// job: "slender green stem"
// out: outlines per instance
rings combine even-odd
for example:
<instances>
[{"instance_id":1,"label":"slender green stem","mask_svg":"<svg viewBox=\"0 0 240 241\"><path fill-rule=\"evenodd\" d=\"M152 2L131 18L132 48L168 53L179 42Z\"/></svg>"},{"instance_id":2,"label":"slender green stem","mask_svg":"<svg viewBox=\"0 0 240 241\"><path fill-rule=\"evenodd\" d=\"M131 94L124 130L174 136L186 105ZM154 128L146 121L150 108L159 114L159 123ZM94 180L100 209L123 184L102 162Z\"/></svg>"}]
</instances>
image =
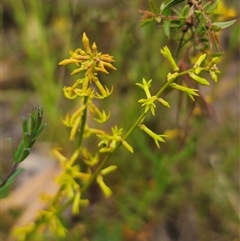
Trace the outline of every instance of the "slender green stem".
<instances>
[{"instance_id":1,"label":"slender green stem","mask_svg":"<svg viewBox=\"0 0 240 241\"><path fill-rule=\"evenodd\" d=\"M1 183L0 186L0 188L4 186L7 182L17 169L19 164L20 163L14 163L14 164L6 177Z\"/></svg>"},{"instance_id":2,"label":"slender green stem","mask_svg":"<svg viewBox=\"0 0 240 241\"><path fill-rule=\"evenodd\" d=\"M157 92L156 97L158 97L168 88L171 83L175 81L175 79L173 79L169 81L164 84L161 89ZM178 77L180 75L179 73Z\"/></svg>"},{"instance_id":3,"label":"slender green stem","mask_svg":"<svg viewBox=\"0 0 240 241\"><path fill-rule=\"evenodd\" d=\"M182 34L181 38L179 42L178 47L176 54L176 58L178 58L178 56L182 47L184 37L186 32L184 31Z\"/></svg>"},{"instance_id":4,"label":"slender green stem","mask_svg":"<svg viewBox=\"0 0 240 241\"><path fill-rule=\"evenodd\" d=\"M59 198L61 193L64 188L63 184L62 186L61 184L60 188L59 188L57 193L54 197L53 201L52 202L52 206L55 206Z\"/></svg>"},{"instance_id":5,"label":"slender green stem","mask_svg":"<svg viewBox=\"0 0 240 241\"><path fill-rule=\"evenodd\" d=\"M79 148L81 145L83 139L85 124L86 126L87 112L87 108L85 108L83 112L83 114L80 128L79 137L77 144L77 148ZM86 105L88 98L88 96L85 96L84 98L83 105Z\"/></svg>"}]
</instances>

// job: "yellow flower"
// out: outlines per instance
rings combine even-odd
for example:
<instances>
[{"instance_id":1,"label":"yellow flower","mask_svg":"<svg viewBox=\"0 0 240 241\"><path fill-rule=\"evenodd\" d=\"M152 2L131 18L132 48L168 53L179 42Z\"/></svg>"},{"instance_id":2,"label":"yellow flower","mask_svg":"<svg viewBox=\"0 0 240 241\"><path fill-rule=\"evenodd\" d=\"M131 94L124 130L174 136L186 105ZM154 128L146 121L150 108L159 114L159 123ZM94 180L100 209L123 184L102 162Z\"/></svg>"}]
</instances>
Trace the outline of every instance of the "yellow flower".
<instances>
[{"instance_id":1,"label":"yellow flower","mask_svg":"<svg viewBox=\"0 0 240 241\"><path fill-rule=\"evenodd\" d=\"M64 156L60 153L60 148L53 148L52 151L53 156L60 161L61 164L68 163L69 165L73 165L73 164L78 157L79 155L79 151L78 149L76 150L75 151L69 159Z\"/></svg>"},{"instance_id":2,"label":"yellow flower","mask_svg":"<svg viewBox=\"0 0 240 241\"><path fill-rule=\"evenodd\" d=\"M190 72L189 75L192 79L199 83L203 85L209 85L209 82L205 79L200 77L194 73L192 72Z\"/></svg>"},{"instance_id":3,"label":"yellow flower","mask_svg":"<svg viewBox=\"0 0 240 241\"><path fill-rule=\"evenodd\" d=\"M99 175L96 180L100 187L103 193L106 197L110 197L112 193L111 189L104 183L103 178L101 175Z\"/></svg>"},{"instance_id":4,"label":"yellow flower","mask_svg":"<svg viewBox=\"0 0 240 241\"><path fill-rule=\"evenodd\" d=\"M237 15L237 11L232 7L228 8L225 4L223 0L220 0L218 3L216 9L215 7L214 13L219 15L218 21L224 20L230 18L236 17Z\"/></svg>"},{"instance_id":5,"label":"yellow flower","mask_svg":"<svg viewBox=\"0 0 240 241\"><path fill-rule=\"evenodd\" d=\"M155 133L148 128L143 124L142 124L138 126L140 127L139 128L145 132L151 137L154 139L155 143L159 149L160 147L159 142L166 142L164 141L166 140L162 139L166 137L166 135L159 135Z\"/></svg>"},{"instance_id":6,"label":"yellow flower","mask_svg":"<svg viewBox=\"0 0 240 241\"><path fill-rule=\"evenodd\" d=\"M26 236L35 229L35 223L30 223L25 226L21 227L15 227L13 231L13 236L18 237L16 238L20 241L22 241L26 240Z\"/></svg>"},{"instance_id":7,"label":"yellow flower","mask_svg":"<svg viewBox=\"0 0 240 241\"><path fill-rule=\"evenodd\" d=\"M179 68L176 63L172 56L172 55L168 47L166 46L164 47L162 47L164 48L160 50L160 51L164 57L168 59L172 66L174 71L179 71Z\"/></svg>"},{"instance_id":8,"label":"yellow flower","mask_svg":"<svg viewBox=\"0 0 240 241\"><path fill-rule=\"evenodd\" d=\"M110 165L112 166L108 166L107 168L102 169L100 173L103 175L106 175L116 170L117 168L117 166L115 165Z\"/></svg>"},{"instance_id":9,"label":"yellow flower","mask_svg":"<svg viewBox=\"0 0 240 241\"><path fill-rule=\"evenodd\" d=\"M66 59L60 62L59 65L65 65L72 64L72 63L76 64L78 68L74 70L71 74L76 74L82 71L83 71L87 70L89 75L92 75L93 78L93 72L100 72L108 74L107 68L114 70L116 70L116 68L111 63L115 62L113 56L112 56L98 52L96 43L94 42L90 48L90 43L88 38L84 32L83 34L82 41L85 50L77 48L74 52L70 50L70 55L71 55L70 59Z\"/></svg>"}]
</instances>

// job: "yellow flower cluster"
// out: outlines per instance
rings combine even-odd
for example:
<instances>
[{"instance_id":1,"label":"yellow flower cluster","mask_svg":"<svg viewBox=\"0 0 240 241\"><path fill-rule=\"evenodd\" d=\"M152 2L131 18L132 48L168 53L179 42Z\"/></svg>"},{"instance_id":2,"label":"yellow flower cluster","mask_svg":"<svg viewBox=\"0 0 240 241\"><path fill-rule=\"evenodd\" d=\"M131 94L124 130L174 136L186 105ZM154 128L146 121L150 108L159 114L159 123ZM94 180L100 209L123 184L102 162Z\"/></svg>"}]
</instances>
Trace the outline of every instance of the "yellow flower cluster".
<instances>
[{"instance_id":1,"label":"yellow flower cluster","mask_svg":"<svg viewBox=\"0 0 240 241\"><path fill-rule=\"evenodd\" d=\"M74 51L70 51L70 58L64 60L59 63L59 65L63 65L74 64L77 68L70 74L74 75L84 71L84 76L76 81L72 86L66 86L63 88L64 96L69 99L80 98L82 104L71 116L68 112L66 116L62 121L64 125L71 128L70 136L70 140L74 140L78 132L81 125L84 125L85 127L83 131L87 131L87 126L83 120L87 110L89 111L95 121L102 123L108 120L111 114L104 111L99 110L93 102L93 98L102 99L107 97L111 94L113 89L109 90L106 86L103 86L98 77L98 72L108 74L107 68L108 69L116 70L117 69L113 66L114 58L108 54L103 54L100 52L98 52L96 43L93 43L91 47L89 40L84 32L82 39L84 49L79 48Z\"/></svg>"},{"instance_id":2,"label":"yellow flower cluster","mask_svg":"<svg viewBox=\"0 0 240 241\"><path fill-rule=\"evenodd\" d=\"M109 74L108 69L116 70L112 63L115 62L113 57L108 54L103 54L100 52L98 52L96 43L94 42L90 48L90 43L88 38L84 32L82 40L85 50L79 48L74 51L70 51L70 55L71 57L60 62L59 65L75 64L78 67L70 74L74 75L79 73L83 71L85 72L85 77L79 80L71 87L65 87L64 92L65 96L70 99L76 98L78 96L89 96L92 92L96 92L90 87L93 82L96 88L97 87L101 94L96 93L98 98L105 98L112 92L107 89L107 86L103 87L97 76L97 72L106 73L104 74Z\"/></svg>"}]
</instances>

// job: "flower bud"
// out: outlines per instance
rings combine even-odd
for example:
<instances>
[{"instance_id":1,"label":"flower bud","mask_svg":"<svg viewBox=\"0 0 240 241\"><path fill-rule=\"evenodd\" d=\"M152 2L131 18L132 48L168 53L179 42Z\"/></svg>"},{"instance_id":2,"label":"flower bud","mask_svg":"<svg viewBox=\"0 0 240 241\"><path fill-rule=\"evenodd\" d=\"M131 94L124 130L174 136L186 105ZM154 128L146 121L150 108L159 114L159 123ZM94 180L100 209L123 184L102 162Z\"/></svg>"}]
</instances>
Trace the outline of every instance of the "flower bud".
<instances>
[{"instance_id":1,"label":"flower bud","mask_svg":"<svg viewBox=\"0 0 240 241\"><path fill-rule=\"evenodd\" d=\"M106 175L116 170L117 168L117 166L115 165L110 165L112 166L108 166L107 168L102 169L100 173L103 175Z\"/></svg>"},{"instance_id":2,"label":"flower bud","mask_svg":"<svg viewBox=\"0 0 240 241\"><path fill-rule=\"evenodd\" d=\"M122 140L122 144L124 145L126 149L132 153L134 152L132 146L128 144L125 140Z\"/></svg>"},{"instance_id":3,"label":"flower bud","mask_svg":"<svg viewBox=\"0 0 240 241\"><path fill-rule=\"evenodd\" d=\"M107 197L111 196L112 192L110 188L104 183L103 178L101 175L99 175L96 180L100 187L104 195Z\"/></svg>"},{"instance_id":4,"label":"flower bud","mask_svg":"<svg viewBox=\"0 0 240 241\"><path fill-rule=\"evenodd\" d=\"M217 82L218 79L216 73L213 71L209 71L211 78L215 81L213 82Z\"/></svg>"},{"instance_id":5,"label":"flower bud","mask_svg":"<svg viewBox=\"0 0 240 241\"><path fill-rule=\"evenodd\" d=\"M92 49L93 53L97 53L97 46L95 42L92 44Z\"/></svg>"},{"instance_id":6,"label":"flower bud","mask_svg":"<svg viewBox=\"0 0 240 241\"><path fill-rule=\"evenodd\" d=\"M87 53L90 53L91 51L89 44L89 40L85 33L83 35L82 41L85 49Z\"/></svg>"},{"instance_id":7,"label":"flower bud","mask_svg":"<svg viewBox=\"0 0 240 241\"><path fill-rule=\"evenodd\" d=\"M215 65L218 61L218 57L214 57L209 64L209 66L210 68Z\"/></svg>"},{"instance_id":8,"label":"flower bud","mask_svg":"<svg viewBox=\"0 0 240 241\"><path fill-rule=\"evenodd\" d=\"M205 54L204 54L200 56L196 62L194 66L195 68L200 66L201 64L205 59L207 55Z\"/></svg>"},{"instance_id":9,"label":"flower bud","mask_svg":"<svg viewBox=\"0 0 240 241\"><path fill-rule=\"evenodd\" d=\"M163 105L166 107L170 108L170 106L168 102L161 98L158 98L158 101Z\"/></svg>"},{"instance_id":10,"label":"flower bud","mask_svg":"<svg viewBox=\"0 0 240 241\"><path fill-rule=\"evenodd\" d=\"M199 83L203 85L209 85L209 82L205 79L200 77L192 72L190 72L189 75L192 79Z\"/></svg>"},{"instance_id":11,"label":"flower bud","mask_svg":"<svg viewBox=\"0 0 240 241\"><path fill-rule=\"evenodd\" d=\"M65 65L73 63L78 63L79 61L75 59L66 59L62 61L58 64L61 65Z\"/></svg>"}]
</instances>

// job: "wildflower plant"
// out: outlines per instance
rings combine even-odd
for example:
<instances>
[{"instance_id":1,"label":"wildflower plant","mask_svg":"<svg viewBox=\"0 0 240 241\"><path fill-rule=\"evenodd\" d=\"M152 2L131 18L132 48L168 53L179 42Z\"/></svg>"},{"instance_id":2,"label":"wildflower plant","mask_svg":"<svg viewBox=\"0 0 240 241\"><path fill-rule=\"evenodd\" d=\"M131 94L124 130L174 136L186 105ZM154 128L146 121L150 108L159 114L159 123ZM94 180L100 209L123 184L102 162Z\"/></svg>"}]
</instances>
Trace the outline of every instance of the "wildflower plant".
<instances>
[{"instance_id":1,"label":"wildflower plant","mask_svg":"<svg viewBox=\"0 0 240 241\"><path fill-rule=\"evenodd\" d=\"M19 147L15 147L13 140L10 138L9 140L11 141L12 145L13 163L11 168L9 172L5 178L3 178L1 172L0 175L1 182L0 185L0 198L5 197L8 195L9 188L14 181L24 170L24 168L19 168L19 164L25 160L29 155L33 146L35 143L37 139L47 125L46 123L42 124L43 116L43 108L38 106L34 106L30 114L28 119L24 117L23 116L22 125L22 139L18 146Z\"/></svg>"},{"instance_id":2,"label":"wildflower plant","mask_svg":"<svg viewBox=\"0 0 240 241\"><path fill-rule=\"evenodd\" d=\"M178 91L194 102L198 98L202 98L199 92L199 85L210 85L212 81L217 83L219 71L217 65L218 57L213 57L208 53L213 46L220 49L220 43L216 32L227 26L230 26L233 22L212 23L210 17L217 5L218 1L212 3L208 2L205 4L200 1L191 0L187 1L181 0L171 0L166 5L162 4L159 9L154 2L150 0L151 11L140 10L142 25L152 22L162 25L165 33L169 38L171 28L179 29L182 34L178 49L173 51L165 45L159 52L171 66L171 71L167 74L164 84L155 91L150 87L153 80L143 79L135 84L141 88L144 96L139 99L139 108L143 108L141 113L126 131L116 125L107 130L104 125L111 116L109 111L103 110L98 107L101 100L109 97L113 92L113 87L105 86L99 77L99 73L108 74L115 69L114 64L114 57L110 55L99 52L96 43L91 44L86 34L83 33L82 41L83 47L69 52L70 57L61 61L58 65L74 65L75 67L71 74L80 76L72 85L63 87L64 96L71 101L77 101L78 107L74 113L67 113L62 122L70 131L69 141L73 143L72 155L65 156L62 148L54 148L52 152L55 158L59 161L62 171L55 179L59 186L58 192L54 196L45 198L47 209L39 212L34 224L17 228L13 231L19 240L31 240L32 235L39 229L47 228L60 238L64 237L67 231L62 222L62 212L70 206L73 214L79 214L81 206L90 204L85 194L91 184L95 182L102 191L103 195L107 197L111 196L112 190L104 180L105 176L110 174L116 170L118 166L106 164L122 144L130 154L134 153L134 149L127 140L135 129L142 131L152 138L158 148L160 148L160 143L164 143L167 135L163 133L161 134L154 130L145 123L146 115L158 116L158 106L162 105L167 108L171 107L167 99L162 95L167 89ZM188 51L194 48L193 55L196 61L189 61L187 67L182 65L180 51ZM84 140L94 136L99 143L91 150L85 145ZM174 9L176 4L187 2L181 11ZM197 46L196 43L204 43L204 45ZM173 11L177 15L170 15ZM95 127L101 125L101 129ZM95 121L98 125L94 126Z\"/></svg>"}]
</instances>

